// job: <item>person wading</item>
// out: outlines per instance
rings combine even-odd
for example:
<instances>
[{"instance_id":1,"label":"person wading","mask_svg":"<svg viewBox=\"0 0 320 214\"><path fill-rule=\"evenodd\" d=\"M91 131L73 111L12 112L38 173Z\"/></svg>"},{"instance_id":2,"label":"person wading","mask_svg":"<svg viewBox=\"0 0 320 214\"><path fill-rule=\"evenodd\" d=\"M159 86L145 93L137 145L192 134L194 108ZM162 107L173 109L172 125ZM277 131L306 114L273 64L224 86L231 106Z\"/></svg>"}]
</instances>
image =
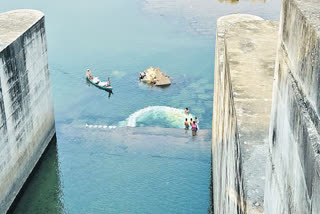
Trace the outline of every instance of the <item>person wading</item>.
<instances>
[{"instance_id":1,"label":"person wading","mask_svg":"<svg viewBox=\"0 0 320 214\"><path fill-rule=\"evenodd\" d=\"M193 122L192 127L192 136L195 136L197 132L198 129L197 126L196 122Z\"/></svg>"},{"instance_id":2,"label":"person wading","mask_svg":"<svg viewBox=\"0 0 320 214\"><path fill-rule=\"evenodd\" d=\"M193 124L192 118L190 118L190 126L194 125Z\"/></svg>"},{"instance_id":3,"label":"person wading","mask_svg":"<svg viewBox=\"0 0 320 214\"><path fill-rule=\"evenodd\" d=\"M189 124L187 120L187 118L186 118L184 123L186 131L188 128L189 130Z\"/></svg>"}]
</instances>

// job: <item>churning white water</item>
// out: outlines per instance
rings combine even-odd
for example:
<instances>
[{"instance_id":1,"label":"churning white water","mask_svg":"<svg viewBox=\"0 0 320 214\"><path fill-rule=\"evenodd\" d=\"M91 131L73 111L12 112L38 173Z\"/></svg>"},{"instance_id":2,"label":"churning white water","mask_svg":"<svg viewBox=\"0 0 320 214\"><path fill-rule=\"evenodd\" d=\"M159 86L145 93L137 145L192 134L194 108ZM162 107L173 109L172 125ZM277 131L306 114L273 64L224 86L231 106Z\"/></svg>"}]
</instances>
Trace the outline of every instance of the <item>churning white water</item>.
<instances>
[{"instance_id":1,"label":"churning white water","mask_svg":"<svg viewBox=\"0 0 320 214\"><path fill-rule=\"evenodd\" d=\"M185 110L166 106L151 106L144 108L137 111L132 114L124 121L120 122L119 126L127 126L131 127L142 126L147 126L150 124L154 124L157 126L163 127L178 128L184 128L184 122L186 118L190 121L190 118L194 118L192 114L185 114Z\"/></svg>"},{"instance_id":2,"label":"churning white water","mask_svg":"<svg viewBox=\"0 0 320 214\"><path fill-rule=\"evenodd\" d=\"M124 121L119 122L118 126L102 125L91 125L85 124L86 128L112 129L118 127L139 127L148 126L153 127L155 126L169 128L184 128L184 122L187 117L188 122L190 122L190 118L194 118L192 114L185 114L185 110L166 106L151 106L144 108L137 111L132 114Z\"/></svg>"}]
</instances>

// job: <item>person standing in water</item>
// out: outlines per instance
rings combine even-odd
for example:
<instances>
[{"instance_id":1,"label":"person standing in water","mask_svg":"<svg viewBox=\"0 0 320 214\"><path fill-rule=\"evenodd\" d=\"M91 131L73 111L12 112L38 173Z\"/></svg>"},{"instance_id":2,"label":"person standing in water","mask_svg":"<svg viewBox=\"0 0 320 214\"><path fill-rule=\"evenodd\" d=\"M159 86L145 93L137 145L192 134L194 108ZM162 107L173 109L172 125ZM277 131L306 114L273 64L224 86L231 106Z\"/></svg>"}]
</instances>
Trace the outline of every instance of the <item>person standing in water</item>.
<instances>
[{"instance_id":1,"label":"person standing in water","mask_svg":"<svg viewBox=\"0 0 320 214\"><path fill-rule=\"evenodd\" d=\"M193 124L192 118L190 118L190 126L194 125Z\"/></svg>"},{"instance_id":2,"label":"person standing in water","mask_svg":"<svg viewBox=\"0 0 320 214\"><path fill-rule=\"evenodd\" d=\"M193 122L192 127L192 136L195 136L197 132L198 129L197 126L196 122Z\"/></svg>"},{"instance_id":3,"label":"person standing in water","mask_svg":"<svg viewBox=\"0 0 320 214\"><path fill-rule=\"evenodd\" d=\"M194 122L198 124L199 122L197 118L196 116Z\"/></svg>"},{"instance_id":4,"label":"person standing in water","mask_svg":"<svg viewBox=\"0 0 320 214\"><path fill-rule=\"evenodd\" d=\"M185 110L185 114L189 115L187 114L189 114L189 109L187 107Z\"/></svg>"},{"instance_id":5,"label":"person standing in water","mask_svg":"<svg viewBox=\"0 0 320 214\"><path fill-rule=\"evenodd\" d=\"M187 130L189 129L189 124L187 120L187 118L186 118L184 123L186 131Z\"/></svg>"}]
</instances>

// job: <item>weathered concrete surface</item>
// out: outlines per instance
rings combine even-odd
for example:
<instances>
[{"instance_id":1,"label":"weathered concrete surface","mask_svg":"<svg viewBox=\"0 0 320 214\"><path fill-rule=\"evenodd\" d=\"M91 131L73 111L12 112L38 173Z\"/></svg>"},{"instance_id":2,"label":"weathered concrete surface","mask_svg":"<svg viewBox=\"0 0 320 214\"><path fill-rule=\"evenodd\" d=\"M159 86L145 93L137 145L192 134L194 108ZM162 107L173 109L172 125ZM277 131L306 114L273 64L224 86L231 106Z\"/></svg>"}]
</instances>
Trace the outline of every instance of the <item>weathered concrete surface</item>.
<instances>
[{"instance_id":1,"label":"weathered concrete surface","mask_svg":"<svg viewBox=\"0 0 320 214\"><path fill-rule=\"evenodd\" d=\"M272 111L270 129L268 164L266 180L265 203L265 214L284 213L295 213L299 214L310 213L316 214L320 213L320 124L319 120L320 106L320 0L282 0L282 7L280 25L280 37L274 78Z\"/></svg>"},{"instance_id":2,"label":"weathered concrete surface","mask_svg":"<svg viewBox=\"0 0 320 214\"><path fill-rule=\"evenodd\" d=\"M219 18L217 26L215 69L213 126L212 151L214 213L218 214L223 213L231 214L236 213L263 213L264 185L265 168L270 111L271 107L272 85L278 30L278 22L264 21L259 17L247 15L232 15Z\"/></svg>"},{"instance_id":3,"label":"weathered concrete surface","mask_svg":"<svg viewBox=\"0 0 320 214\"><path fill-rule=\"evenodd\" d=\"M9 207L38 160L55 133L53 105L49 76L47 53L47 48L44 23L44 16L42 12L31 10L18 10L0 14L0 213L5 213Z\"/></svg>"}]
</instances>

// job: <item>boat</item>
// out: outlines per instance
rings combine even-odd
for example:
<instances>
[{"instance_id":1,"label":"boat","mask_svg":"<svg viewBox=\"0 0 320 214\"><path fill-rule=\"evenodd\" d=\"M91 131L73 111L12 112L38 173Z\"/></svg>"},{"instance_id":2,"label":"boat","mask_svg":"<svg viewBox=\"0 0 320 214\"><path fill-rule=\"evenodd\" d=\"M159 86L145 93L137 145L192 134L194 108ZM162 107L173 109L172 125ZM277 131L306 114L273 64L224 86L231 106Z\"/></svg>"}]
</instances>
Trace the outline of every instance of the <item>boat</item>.
<instances>
[{"instance_id":1,"label":"boat","mask_svg":"<svg viewBox=\"0 0 320 214\"><path fill-rule=\"evenodd\" d=\"M96 77L92 76L90 71L87 70L86 75L87 80L92 84L97 87L103 90L105 90L109 92L112 92L112 87L110 86L105 86L108 84L105 82L100 81L98 77Z\"/></svg>"}]
</instances>

